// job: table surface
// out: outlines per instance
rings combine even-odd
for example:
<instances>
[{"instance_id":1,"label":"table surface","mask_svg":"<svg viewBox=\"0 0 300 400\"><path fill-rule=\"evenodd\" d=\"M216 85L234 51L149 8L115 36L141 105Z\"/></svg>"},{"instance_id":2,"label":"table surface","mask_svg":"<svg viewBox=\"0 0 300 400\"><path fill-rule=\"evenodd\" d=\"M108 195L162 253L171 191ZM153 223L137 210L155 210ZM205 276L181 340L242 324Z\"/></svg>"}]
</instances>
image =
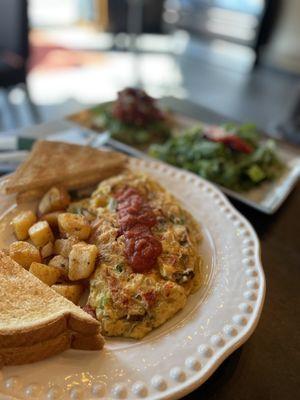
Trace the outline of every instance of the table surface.
<instances>
[{"instance_id":1,"label":"table surface","mask_svg":"<svg viewBox=\"0 0 300 400\"><path fill-rule=\"evenodd\" d=\"M232 354L218 369L209 380L198 389L183 399L190 400L208 399L261 400L293 400L297 397L300 385L300 336L299 332L300 322L300 298L299 293L300 269L300 182L277 213L271 216L267 216L236 201L232 201L235 207L251 222L257 233L261 242L262 261L266 277L267 290L265 303L260 321L255 331L249 340L239 349ZM194 118L198 118L206 122L217 123L225 120L213 112L186 102L170 98L164 100L164 103ZM62 125L63 121L58 121L39 127L35 127L17 132L26 135L36 135L42 133L49 133Z\"/></svg>"},{"instance_id":2,"label":"table surface","mask_svg":"<svg viewBox=\"0 0 300 400\"><path fill-rule=\"evenodd\" d=\"M300 244L300 221L299 216L300 194L300 183L293 192L279 211L274 216L266 216L236 202L233 203L239 211L252 223L261 241L262 262L265 273L267 289L265 303L259 324L250 339L224 362L210 379L196 391L185 397L186 400L207 399L277 400L282 399L289 400L296 399L299 391L300 354L299 315L300 304L299 300L300 262L299 254Z\"/></svg>"}]
</instances>

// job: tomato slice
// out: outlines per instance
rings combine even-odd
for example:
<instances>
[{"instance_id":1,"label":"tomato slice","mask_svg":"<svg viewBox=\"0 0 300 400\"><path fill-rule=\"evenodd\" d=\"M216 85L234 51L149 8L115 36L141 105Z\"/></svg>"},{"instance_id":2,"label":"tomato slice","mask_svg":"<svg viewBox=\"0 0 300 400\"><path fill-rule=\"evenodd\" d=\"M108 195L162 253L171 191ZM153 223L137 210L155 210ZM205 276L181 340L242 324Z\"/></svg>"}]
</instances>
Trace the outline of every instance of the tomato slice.
<instances>
[{"instance_id":1,"label":"tomato slice","mask_svg":"<svg viewBox=\"0 0 300 400\"><path fill-rule=\"evenodd\" d=\"M216 140L223 143L229 147L233 150L247 154L249 154L253 152L253 149L251 145L246 142L246 141L239 137L234 135L230 135L218 140Z\"/></svg>"},{"instance_id":2,"label":"tomato slice","mask_svg":"<svg viewBox=\"0 0 300 400\"><path fill-rule=\"evenodd\" d=\"M226 132L226 130L221 127L215 126L211 126L206 130L205 134L205 138L208 140L215 142L223 143L227 146L233 150L247 154L249 154L253 152L253 147L243 139L236 135Z\"/></svg>"}]
</instances>

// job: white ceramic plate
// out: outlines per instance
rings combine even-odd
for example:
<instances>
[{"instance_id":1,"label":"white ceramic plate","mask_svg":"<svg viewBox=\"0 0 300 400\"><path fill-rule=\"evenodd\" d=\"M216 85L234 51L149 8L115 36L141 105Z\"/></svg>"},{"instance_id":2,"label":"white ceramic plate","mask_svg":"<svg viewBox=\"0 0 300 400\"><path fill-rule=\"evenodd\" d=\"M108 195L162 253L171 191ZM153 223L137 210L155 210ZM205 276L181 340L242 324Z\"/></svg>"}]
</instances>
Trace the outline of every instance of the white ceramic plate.
<instances>
[{"instance_id":1,"label":"white ceramic plate","mask_svg":"<svg viewBox=\"0 0 300 400\"><path fill-rule=\"evenodd\" d=\"M178 399L200 386L216 369L226 357L247 340L256 327L264 301L265 282L260 260L259 242L251 226L230 204L223 194L211 184L194 175L157 162L131 159L132 170L142 170L148 172L179 198L186 208L190 210L201 226L204 238L201 249L204 258L203 277L203 286L199 291L190 297L186 307L167 323L138 342L132 340L108 339L104 350L100 352L86 352L71 350L44 361L29 365L13 367L5 367L0 373L0 391L4 398L66 399L154 399ZM0 232L2 236L8 234L8 230Z\"/></svg>"}]
</instances>

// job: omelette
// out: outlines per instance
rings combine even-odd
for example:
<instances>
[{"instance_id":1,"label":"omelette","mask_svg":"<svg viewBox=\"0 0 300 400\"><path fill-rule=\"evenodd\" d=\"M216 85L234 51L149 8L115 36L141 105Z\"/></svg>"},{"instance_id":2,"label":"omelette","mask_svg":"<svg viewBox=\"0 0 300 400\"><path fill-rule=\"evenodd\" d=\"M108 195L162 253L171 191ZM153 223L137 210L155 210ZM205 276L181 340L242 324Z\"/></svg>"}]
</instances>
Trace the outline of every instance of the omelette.
<instances>
[{"instance_id":1,"label":"omelette","mask_svg":"<svg viewBox=\"0 0 300 400\"><path fill-rule=\"evenodd\" d=\"M139 339L168 320L185 306L188 296L199 288L201 281L201 257L199 253L199 246L201 239L199 227L192 217L171 194L164 189L154 180L146 174L125 172L101 182L98 187L84 204L84 208L92 220L92 233L90 241L98 247L99 257L95 271L90 279L90 291L87 304L102 324L103 334L107 336L120 336Z\"/></svg>"}]
</instances>

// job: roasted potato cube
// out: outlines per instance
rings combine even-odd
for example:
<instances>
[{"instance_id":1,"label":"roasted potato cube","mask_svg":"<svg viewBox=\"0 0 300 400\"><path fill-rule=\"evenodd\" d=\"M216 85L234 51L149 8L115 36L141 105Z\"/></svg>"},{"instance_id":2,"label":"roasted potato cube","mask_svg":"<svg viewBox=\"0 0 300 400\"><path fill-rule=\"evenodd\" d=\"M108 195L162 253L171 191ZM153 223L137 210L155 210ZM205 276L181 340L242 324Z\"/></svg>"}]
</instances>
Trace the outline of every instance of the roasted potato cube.
<instances>
[{"instance_id":1,"label":"roasted potato cube","mask_svg":"<svg viewBox=\"0 0 300 400\"><path fill-rule=\"evenodd\" d=\"M54 246L52 242L49 242L43 246L40 250L41 255L43 259L51 256L53 253Z\"/></svg>"},{"instance_id":2,"label":"roasted potato cube","mask_svg":"<svg viewBox=\"0 0 300 400\"><path fill-rule=\"evenodd\" d=\"M49 213L55 211L63 210L69 205L70 201L70 197L68 193L65 188L59 187L52 187L42 198L39 204L38 209L39 214L41 215Z\"/></svg>"},{"instance_id":3,"label":"roasted potato cube","mask_svg":"<svg viewBox=\"0 0 300 400\"><path fill-rule=\"evenodd\" d=\"M75 283L68 283L64 284L56 284L51 286L55 291L72 302L76 304L78 304L80 298L84 290L84 289L83 285Z\"/></svg>"},{"instance_id":4,"label":"roasted potato cube","mask_svg":"<svg viewBox=\"0 0 300 400\"><path fill-rule=\"evenodd\" d=\"M54 237L51 229L47 221L39 221L33 225L29 230L29 234L30 238L35 246L39 248L44 246L45 245L49 242L53 242L54 241Z\"/></svg>"},{"instance_id":5,"label":"roasted potato cube","mask_svg":"<svg viewBox=\"0 0 300 400\"><path fill-rule=\"evenodd\" d=\"M69 213L63 213L58 216L58 223L60 232L65 235L75 237L80 240L84 240L88 238L91 232L91 228L88 222L85 217L80 215Z\"/></svg>"},{"instance_id":6,"label":"roasted potato cube","mask_svg":"<svg viewBox=\"0 0 300 400\"><path fill-rule=\"evenodd\" d=\"M40 263L36 262L33 262L30 266L29 271L43 282L49 286L53 285L57 281L61 274L61 272L58 268Z\"/></svg>"},{"instance_id":7,"label":"roasted potato cube","mask_svg":"<svg viewBox=\"0 0 300 400\"><path fill-rule=\"evenodd\" d=\"M69 269L68 276L70 280L77 280L87 278L91 275L95 268L95 264L96 258L98 254L97 246L83 243L78 243L73 246L69 256Z\"/></svg>"},{"instance_id":8,"label":"roasted potato cube","mask_svg":"<svg viewBox=\"0 0 300 400\"><path fill-rule=\"evenodd\" d=\"M69 257L70 251L71 253L72 246L78 242L78 241L76 238L72 237L65 239L57 239L54 243L54 253L57 254L61 255L64 257Z\"/></svg>"},{"instance_id":9,"label":"roasted potato cube","mask_svg":"<svg viewBox=\"0 0 300 400\"><path fill-rule=\"evenodd\" d=\"M90 208L90 198L86 198L78 201L72 202L70 204L67 209L67 212L82 215L85 217L88 222L92 221L95 219L95 215L93 211Z\"/></svg>"},{"instance_id":10,"label":"roasted potato cube","mask_svg":"<svg viewBox=\"0 0 300 400\"><path fill-rule=\"evenodd\" d=\"M13 242L9 247L9 254L12 259L25 268L28 270L33 261L34 262L41 262L41 258L39 250L33 245L27 242L21 241L16 241L18 242Z\"/></svg>"},{"instance_id":11,"label":"roasted potato cube","mask_svg":"<svg viewBox=\"0 0 300 400\"><path fill-rule=\"evenodd\" d=\"M47 221L49 224L51 228L57 228L58 226L58 215L62 213L64 211L53 211L55 212L48 213L41 216L40 220Z\"/></svg>"},{"instance_id":12,"label":"roasted potato cube","mask_svg":"<svg viewBox=\"0 0 300 400\"><path fill-rule=\"evenodd\" d=\"M17 215L13 218L12 223L14 230L14 232L18 240L23 240L27 239L29 235L28 232L29 228L35 223L37 219L35 214L33 211L27 210L29 211L22 211Z\"/></svg>"},{"instance_id":13,"label":"roasted potato cube","mask_svg":"<svg viewBox=\"0 0 300 400\"><path fill-rule=\"evenodd\" d=\"M58 256L54 256L49 262L48 265L56 268L60 270L62 275L64 276L68 276L68 270L69 262L68 258L64 257L60 255L56 255Z\"/></svg>"}]
</instances>

